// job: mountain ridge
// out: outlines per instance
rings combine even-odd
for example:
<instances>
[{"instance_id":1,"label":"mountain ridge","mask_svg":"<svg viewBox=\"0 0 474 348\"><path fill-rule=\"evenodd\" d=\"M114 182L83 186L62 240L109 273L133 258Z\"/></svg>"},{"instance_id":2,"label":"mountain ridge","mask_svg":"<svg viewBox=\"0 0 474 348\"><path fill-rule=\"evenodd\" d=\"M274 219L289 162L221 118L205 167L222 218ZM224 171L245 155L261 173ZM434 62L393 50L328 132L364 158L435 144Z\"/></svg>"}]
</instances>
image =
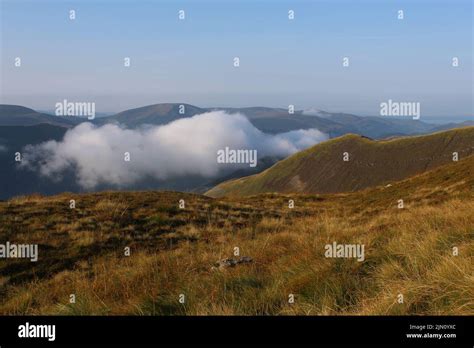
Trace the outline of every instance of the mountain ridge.
<instances>
[{"instance_id":1,"label":"mountain ridge","mask_svg":"<svg viewBox=\"0 0 474 348\"><path fill-rule=\"evenodd\" d=\"M0 126L32 126L40 124L47 124L69 128L77 124L77 122L71 118L50 115L45 113L38 112L30 108L18 105L0 104Z\"/></svg>"},{"instance_id":2,"label":"mountain ridge","mask_svg":"<svg viewBox=\"0 0 474 348\"><path fill-rule=\"evenodd\" d=\"M254 127L265 133L272 134L284 133L295 130L316 128L332 137L337 137L349 133L355 133L374 138L381 139L386 137L403 135L422 134L444 129L456 128L461 124L453 123L442 125L433 124L407 118L389 118L373 116L361 116L345 113L333 113L319 110L317 115L309 113L305 110L295 110L294 114L289 114L287 109L258 106L237 108L229 107L200 107L185 103L159 103L126 110L104 117L96 117L93 121L83 117L59 117L17 105L0 105L0 126L29 126L45 123L70 128L82 122L90 122L98 126L110 123L117 123L132 129L147 125L165 125L178 119L187 118L206 112L219 111L230 113L241 113L247 117ZM470 120L463 123L469 125Z\"/></svg>"},{"instance_id":3,"label":"mountain ridge","mask_svg":"<svg viewBox=\"0 0 474 348\"><path fill-rule=\"evenodd\" d=\"M459 159L474 154L474 127L466 127L446 131L442 131L427 135L407 136L377 141L363 136L351 134L329 140L302 151L279 162L258 174L224 182L205 193L212 197L252 195L267 192L290 193L334 193L360 190L368 187L401 180L451 162L454 152L458 152ZM344 161L345 152L348 156L348 161Z\"/></svg>"}]
</instances>

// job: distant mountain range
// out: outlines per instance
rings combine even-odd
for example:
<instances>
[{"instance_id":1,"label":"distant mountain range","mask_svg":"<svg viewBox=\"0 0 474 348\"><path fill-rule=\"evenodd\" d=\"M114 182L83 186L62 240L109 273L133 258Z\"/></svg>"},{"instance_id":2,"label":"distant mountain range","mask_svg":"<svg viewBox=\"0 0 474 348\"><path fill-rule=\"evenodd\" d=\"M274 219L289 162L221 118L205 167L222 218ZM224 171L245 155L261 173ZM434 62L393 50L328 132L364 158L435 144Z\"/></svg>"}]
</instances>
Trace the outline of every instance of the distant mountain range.
<instances>
[{"instance_id":1,"label":"distant mountain range","mask_svg":"<svg viewBox=\"0 0 474 348\"><path fill-rule=\"evenodd\" d=\"M188 104L170 103L163 103L127 110L110 116L97 118L89 121L86 117L65 117L55 116L35 111L25 107L13 105L0 105L0 126L31 126L41 124L47 124L69 128L86 121L99 125L110 123L119 123L130 128L135 128L144 125L163 125L182 118L191 117L195 115L217 110L221 110L231 113L240 113L246 116L256 128L266 133L275 134L294 130L315 128L333 137L339 136L350 133L358 134L376 139L392 136L428 133L439 130L459 127L460 123L452 123L444 125L426 123L421 121L408 118L390 118L370 116L365 117L342 113L334 113L319 111L313 115L309 115L303 110L295 110L294 114L289 114L288 110L280 108L257 107L237 108L202 108ZM466 121L461 126L474 125L474 121Z\"/></svg>"},{"instance_id":2,"label":"distant mountain range","mask_svg":"<svg viewBox=\"0 0 474 348\"><path fill-rule=\"evenodd\" d=\"M258 174L225 182L208 191L207 195L214 197L229 196L244 196L265 193L333 193L354 191L379 185L392 183L449 163L453 163L453 153L458 153L458 160L474 155L474 127L465 127L426 135L375 141L359 135L347 135L321 143L282 160L270 168Z\"/></svg>"},{"instance_id":3,"label":"distant mountain range","mask_svg":"<svg viewBox=\"0 0 474 348\"><path fill-rule=\"evenodd\" d=\"M320 111L311 113L299 109L290 115L286 109L262 107L234 108L202 108L188 104L168 103L146 106L121 112L107 117L98 117L91 121L84 117L59 117L18 105L0 105L0 161L2 169L0 173L0 200L16 195L33 193L54 194L66 191L81 192L81 188L76 184L73 172L57 183L29 171L18 170L13 154L21 151L27 145L34 145L50 140L60 141L68 130L83 122L91 122L99 126L111 123L118 123L129 128L137 128L146 125L164 125L179 119L191 117L195 115L218 110L245 115L256 128L265 133L276 134L294 130L316 128L333 138L349 134L355 134L376 139L399 136L429 133L435 131L453 128L474 123L469 121L462 124L454 123L443 125L436 125L410 119L371 117L363 117L349 114ZM160 181L151 179L133 186L128 189L169 189L182 191L205 192L225 180L238 178L258 173L270 167L282 158L271 157L260 159L257 168L242 169L211 180L196 176L189 176ZM112 188L99 186L98 190Z\"/></svg>"},{"instance_id":4,"label":"distant mountain range","mask_svg":"<svg viewBox=\"0 0 474 348\"><path fill-rule=\"evenodd\" d=\"M295 110L294 114L289 114L288 110L280 108L258 107L234 108L199 108L191 104L157 104L129 110L95 121L100 124L115 122L134 128L146 124L159 125L168 123L181 118L189 117L206 112L221 110L231 113L240 113L246 116L255 127L265 133L274 134L282 133L294 130L315 128L327 134L331 137L335 137L350 133L358 134L377 139L392 136L428 133L433 131L459 127L459 124L453 123L446 125L435 125L416 120L403 118L387 118L370 116L365 117L342 113L333 113L322 111L318 112L319 116L306 114L304 110ZM184 105L184 114L179 114L180 105ZM474 125L474 121L466 121L463 125Z\"/></svg>"}]
</instances>

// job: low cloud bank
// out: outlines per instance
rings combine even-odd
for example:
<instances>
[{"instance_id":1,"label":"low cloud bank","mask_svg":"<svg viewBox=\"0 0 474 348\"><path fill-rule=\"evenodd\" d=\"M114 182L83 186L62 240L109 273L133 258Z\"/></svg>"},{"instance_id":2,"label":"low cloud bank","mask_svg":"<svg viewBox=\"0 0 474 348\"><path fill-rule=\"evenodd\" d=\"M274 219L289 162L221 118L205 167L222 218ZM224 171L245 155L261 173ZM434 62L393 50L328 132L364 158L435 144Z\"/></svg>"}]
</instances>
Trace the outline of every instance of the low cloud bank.
<instances>
[{"instance_id":1,"label":"low cloud bank","mask_svg":"<svg viewBox=\"0 0 474 348\"><path fill-rule=\"evenodd\" d=\"M325 117L329 115L330 114L326 112L315 108L310 108L302 111L302 115L309 116L314 116Z\"/></svg>"},{"instance_id":2,"label":"low cloud bank","mask_svg":"<svg viewBox=\"0 0 474 348\"><path fill-rule=\"evenodd\" d=\"M195 175L212 178L216 177L224 171L246 167L249 164L217 164L217 151L228 147L232 149L248 149L257 150L259 159L266 156L287 156L315 144L328 139L327 135L315 129L294 131L273 135L263 133L253 126L247 118L240 114L229 114L223 111L214 111L179 120L166 125L152 127L136 130L125 129L117 125L106 125L97 127L90 123L83 123L68 131L62 141L50 141L34 146L27 146L25 150L23 166L38 171L41 175L58 180L64 172L73 168L76 174L78 184L87 189L91 189L101 184L106 184L124 187L150 177L163 180L178 176ZM129 161L124 160L129 152Z\"/></svg>"}]
</instances>

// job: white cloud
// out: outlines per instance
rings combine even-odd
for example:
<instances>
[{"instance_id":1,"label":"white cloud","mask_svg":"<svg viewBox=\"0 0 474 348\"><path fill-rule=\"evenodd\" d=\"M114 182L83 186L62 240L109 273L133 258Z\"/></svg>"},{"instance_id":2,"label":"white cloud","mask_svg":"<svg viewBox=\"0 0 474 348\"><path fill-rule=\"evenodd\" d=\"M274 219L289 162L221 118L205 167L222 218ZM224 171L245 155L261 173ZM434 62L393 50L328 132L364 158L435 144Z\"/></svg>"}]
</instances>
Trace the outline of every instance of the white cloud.
<instances>
[{"instance_id":1,"label":"white cloud","mask_svg":"<svg viewBox=\"0 0 474 348\"><path fill-rule=\"evenodd\" d=\"M313 116L326 117L330 115L328 112L324 111L314 108L310 108L303 110L302 115L309 116Z\"/></svg>"},{"instance_id":2,"label":"white cloud","mask_svg":"<svg viewBox=\"0 0 474 348\"><path fill-rule=\"evenodd\" d=\"M78 183L85 188L90 189L100 184L110 184L118 186L126 186L137 182L148 177L163 179L191 174L206 177L216 177L232 165L217 164L217 151L226 147L233 149L257 149L259 158L270 155L277 156L286 156L325 140L329 137L315 129L294 131L276 135L269 135L261 132L250 123L246 117L240 114L228 114L223 111L214 111L179 120L166 125L149 127L145 129L133 130L123 128L117 125L108 125L97 127L89 123L82 123L66 133L62 141L49 141L36 146L25 147L24 165L39 172L43 175L52 178L58 178L67 169L75 168ZM124 152L130 152L131 162L124 161ZM238 168L235 164L230 167L234 170ZM240 163L240 167L249 166Z\"/></svg>"}]
</instances>

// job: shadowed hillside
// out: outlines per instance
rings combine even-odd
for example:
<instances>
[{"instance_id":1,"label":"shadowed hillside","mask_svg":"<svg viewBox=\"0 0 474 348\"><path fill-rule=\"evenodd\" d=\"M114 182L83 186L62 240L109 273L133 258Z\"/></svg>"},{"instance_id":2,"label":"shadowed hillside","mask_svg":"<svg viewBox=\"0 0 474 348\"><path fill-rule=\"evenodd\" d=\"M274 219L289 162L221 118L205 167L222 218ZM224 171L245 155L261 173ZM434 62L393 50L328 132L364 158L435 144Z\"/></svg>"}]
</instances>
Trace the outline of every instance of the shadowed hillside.
<instances>
[{"instance_id":1,"label":"shadowed hillside","mask_svg":"<svg viewBox=\"0 0 474 348\"><path fill-rule=\"evenodd\" d=\"M354 191L377 185L386 184L415 175L453 161L453 153L457 152L459 158L464 158L474 153L474 127L466 127L422 136L397 138L388 140L376 141L356 135L347 135L319 144L279 162L263 172L255 175L225 182L208 191L207 195L212 197L229 196L242 196L270 192L293 193L330 193ZM348 160L344 161L345 152Z\"/></svg>"},{"instance_id":2,"label":"shadowed hillside","mask_svg":"<svg viewBox=\"0 0 474 348\"><path fill-rule=\"evenodd\" d=\"M264 194L250 197L213 199L205 196L168 192L111 192L78 195L66 193L54 197L26 196L0 203L0 240L21 243L39 243L38 262L10 259L0 262L0 314L130 314L134 315L271 314L341 315L358 314L474 314L474 282L472 275L474 260L474 155L403 181L351 193L311 195ZM365 245L365 260L325 258L324 246L335 241L342 243L357 243ZM216 266L216 261L234 257L235 246L250 261L223 268ZM402 210L396 206L400 198L406 203ZM76 199L76 209L70 209L70 199ZM76 294L76 303L69 303L70 294ZM177 202L183 198L186 206L181 210ZM288 294L293 294L296 302L288 303ZM404 303L397 303L398 294L404 295ZM130 247L130 256L124 256L124 247ZM296 203L292 210L287 206L290 199ZM185 294L185 304L178 302L181 294ZM460 254L453 256L454 246Z\"/></svg>"},{"instance_id":3,"label":"shadowed hillside","mask_svg":"<svg viewBox=\"0 0 474 348\"><path fill-rule=\"evenodd\" d=\"M26 107L15 105L10 105L0 104L0 126L32 126L41 124L45 124L70 128L82 121L72 117L65 117L55 116L43 113L41 113Z\"/></svg>"}]
</instances>

